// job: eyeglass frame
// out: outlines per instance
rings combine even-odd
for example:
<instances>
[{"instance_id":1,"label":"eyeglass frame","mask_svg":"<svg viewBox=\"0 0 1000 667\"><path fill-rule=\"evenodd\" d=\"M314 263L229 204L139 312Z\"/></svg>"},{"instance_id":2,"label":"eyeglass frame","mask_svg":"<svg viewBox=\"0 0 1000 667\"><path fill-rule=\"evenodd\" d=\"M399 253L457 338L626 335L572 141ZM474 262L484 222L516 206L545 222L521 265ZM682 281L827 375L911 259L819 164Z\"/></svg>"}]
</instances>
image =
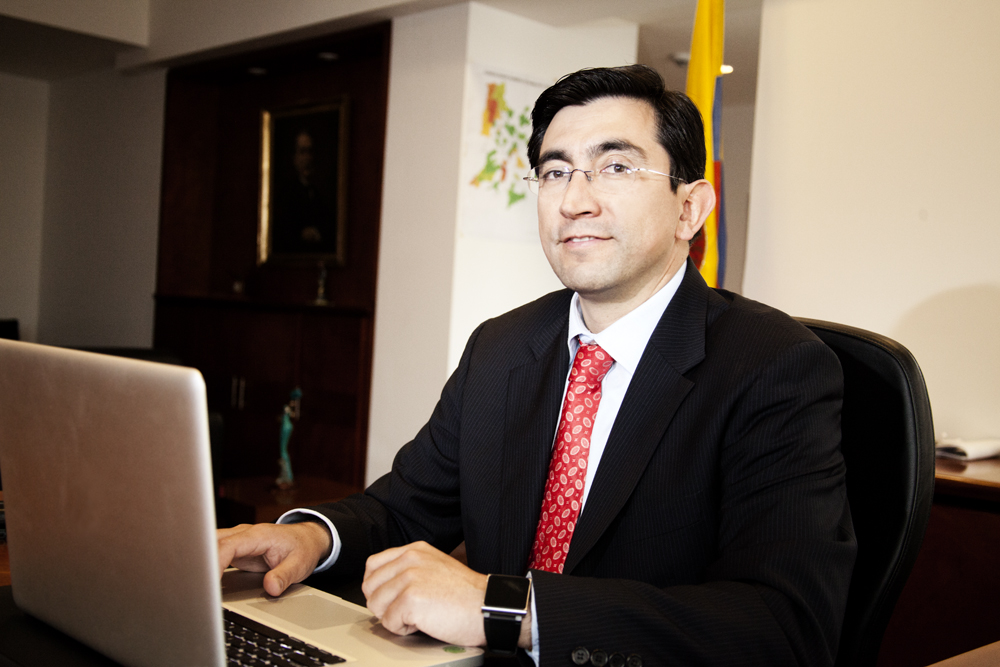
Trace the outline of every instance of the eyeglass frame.
<instances>
[{"instance_id":1,"label":"eyeglass frame","mask_svg":"<svg viewBox=\"0 0 1000 667\"><path fill-rule=\"evenodd\" d=\"M637 172L647 172L667 177L683 184L688 183L684 179L670 174L647 168L637 167L630 167L626 165L619 165L627 169L630 174ZM531 172L537 175L531 176L522 177L522 180L526 181L530 191L537 195L541 193L541 179L537 176L538 167L533 167ZM578 171L584 174L587 179L588 183L594 183L594 178L592 174L600 174L603 170L598 171L593 169L589 170L576 168L567 170L560 170L568 174L565 189L567 189L574 173Z\"/></svg>"}]
</instances>

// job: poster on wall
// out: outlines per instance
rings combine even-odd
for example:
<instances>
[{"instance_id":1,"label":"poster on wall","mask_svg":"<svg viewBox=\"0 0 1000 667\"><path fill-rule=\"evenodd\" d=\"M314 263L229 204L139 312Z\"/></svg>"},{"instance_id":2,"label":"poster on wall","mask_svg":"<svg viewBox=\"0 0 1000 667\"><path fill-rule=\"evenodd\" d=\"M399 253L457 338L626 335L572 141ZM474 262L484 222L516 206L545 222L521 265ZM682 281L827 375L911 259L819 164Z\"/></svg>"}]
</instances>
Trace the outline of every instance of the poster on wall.
<instances>
[{"instance_id":1,"label":"poster on wall","mask_svg":"<svg viewBox=\"0 0 1000 667\"><path fill-rule=\"evenodd\" d=\"M462 155L460 163L459 228L464 236L538 243L536 201L523 180L530 170L527 154L527 144L531 129L530 113L536 98L548 85L480 66L470 65L467 71L466 97L463 116Z\"/></svg>"}]
</instances>

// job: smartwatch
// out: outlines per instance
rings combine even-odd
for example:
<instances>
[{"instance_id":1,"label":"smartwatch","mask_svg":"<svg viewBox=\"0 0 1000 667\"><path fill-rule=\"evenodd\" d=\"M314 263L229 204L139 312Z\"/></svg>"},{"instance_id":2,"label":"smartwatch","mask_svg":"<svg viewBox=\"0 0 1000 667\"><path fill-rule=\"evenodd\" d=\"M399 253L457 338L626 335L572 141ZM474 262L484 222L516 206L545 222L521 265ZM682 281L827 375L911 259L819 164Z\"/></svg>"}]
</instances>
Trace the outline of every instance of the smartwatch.
<instances>
[{"instance_id":1,"label":"smartwatch","mask_svg":"<svg viewBox=\"0 0 1000 667\"><path fill-rule=\"evenodd\" d=\"M521 630L521 621L527 615L530 602L531 581L528 577L490 574L488 578L486 593L482 608L485 634L489 651L498 655L509 656L515 655Z\"/></svg>"}]
</instances>

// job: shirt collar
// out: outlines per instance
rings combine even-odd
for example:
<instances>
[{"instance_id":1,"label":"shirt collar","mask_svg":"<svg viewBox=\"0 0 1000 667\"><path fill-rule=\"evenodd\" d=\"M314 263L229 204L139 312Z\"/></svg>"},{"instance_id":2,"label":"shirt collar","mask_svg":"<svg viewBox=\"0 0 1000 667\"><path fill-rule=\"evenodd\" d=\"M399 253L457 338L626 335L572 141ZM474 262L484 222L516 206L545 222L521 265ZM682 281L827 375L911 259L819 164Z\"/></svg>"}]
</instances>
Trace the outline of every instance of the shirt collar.
<instances>
[{"instance_id":1,"label":"shirt collar","mask_svg":"<svg viewBox=\"0 0 1000 667\"><path fill-rule=\"evenodd\" d=\"M686 270L685 262L673 277L659 290L643 303L598 334L591 333L584 322L578 294L574 293L570 304L568 338L568 343L571 359L575 356L578 347L577 336L582 336L585 340L595 342L631 374L635 370L652 333L680 285Z\"/></svg>"}]
</instances>

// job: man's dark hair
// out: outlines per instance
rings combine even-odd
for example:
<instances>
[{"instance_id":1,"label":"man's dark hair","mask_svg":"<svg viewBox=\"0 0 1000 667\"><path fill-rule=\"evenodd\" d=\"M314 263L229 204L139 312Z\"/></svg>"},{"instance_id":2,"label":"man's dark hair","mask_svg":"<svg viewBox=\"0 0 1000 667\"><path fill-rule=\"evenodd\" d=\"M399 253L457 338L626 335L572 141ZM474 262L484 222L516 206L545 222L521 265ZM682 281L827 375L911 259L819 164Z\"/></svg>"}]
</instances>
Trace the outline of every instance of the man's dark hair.
<instances>
[{"instance_id":1,"label":"man's dark hair","mask_svg":"<svg viewBox=\"0 0 1000 667\"><path fill-rule=\"evenodd\" d=\"M647 102L654 109L658 130L658 140L670 157L670 174L686 182L692 182L704 177L706 158L703 122L698 109L686 95L680 92L667 90L661 77L656 71L646 65L631 65L622 67L584 69L563 77L539 96L532 111L532 133L527 146L529 160L532 167L537 167L543 138L554 116L565 106L581 106L598 99L610 97L630 98ZM677 183L671 179L672 190L676 192Z\"/></svg>"}]
</instances>

